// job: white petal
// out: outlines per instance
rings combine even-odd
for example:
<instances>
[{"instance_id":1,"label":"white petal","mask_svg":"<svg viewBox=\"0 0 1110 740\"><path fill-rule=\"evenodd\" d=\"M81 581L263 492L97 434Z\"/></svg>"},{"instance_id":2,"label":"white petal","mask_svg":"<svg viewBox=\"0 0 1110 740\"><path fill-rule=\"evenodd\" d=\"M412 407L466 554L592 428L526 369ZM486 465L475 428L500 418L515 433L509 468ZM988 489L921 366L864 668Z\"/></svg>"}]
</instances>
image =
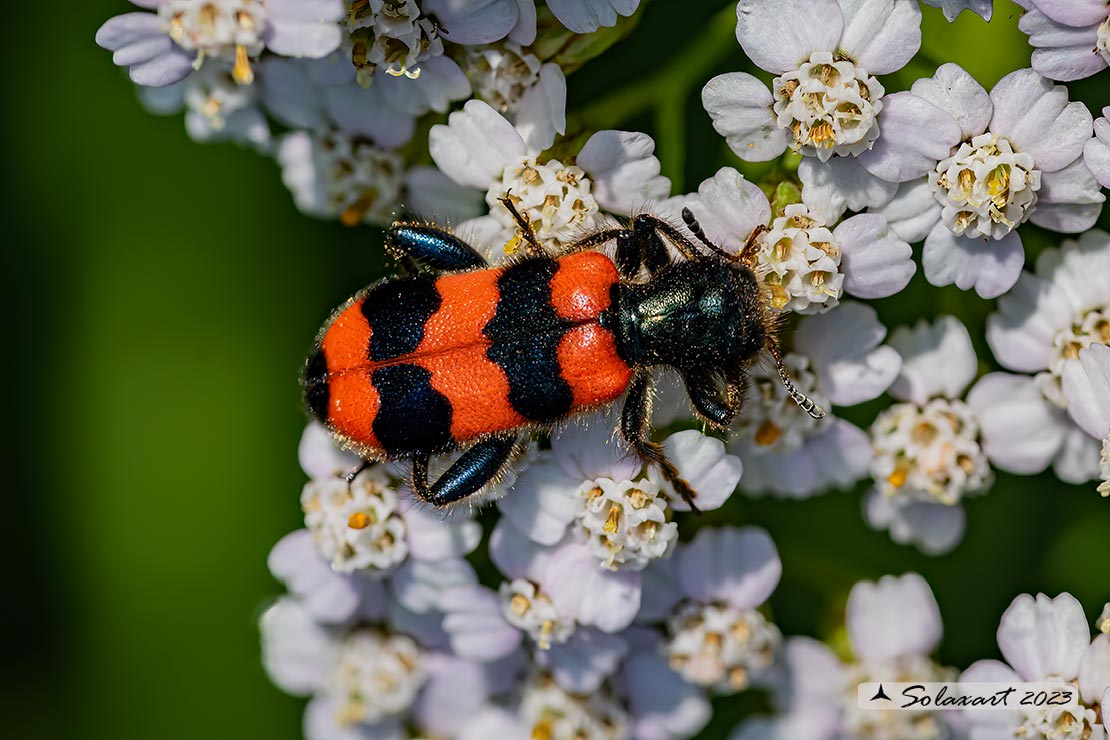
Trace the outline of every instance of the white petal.
<instances>
[{"instance_id":1,"label":"white petal","mask_svg":"<svg viewBox=\"0 0 1110 740\"><path fill-rule=\"evenodd\" d=\"M1030 220L1039 226L1061 232L1076 233L1085 231L1094 226L1102 210L1105 196L1100 190L1100 186L1084 162L1084 158L1080 157L1063 169L1042 174L1042 188L1038 193L1039 198Z\"/></svg>"},{"instance_id":2,"label":"white petal","mask_svg":"<svg viewBox=\"0 0 1110 740\"><path fill-rule=\"evenodd\" d=\"M900 504L872 490L864 499L864 516L869 525L875 529L888 530L892 540L899 544L912 544L926 554L935 556L948 553L962 540L966 524L966 515L962 506L948 506L937 504L914 502Z\"/></svg>"},{"instance_id":3,"label":"white petal","mask_svg":"<svg viewBox=\"0 0 1110 740\"><path fill-rule=\"evenodd\" d=\"M507 740L530 740L531 732L516 714L503 709L495 705L489 705L477 713L458 729L457 740L488 740L492 738Z\"/></svg>"},{"instance_id":4,"label":"white petal","mask_svg":"<svg viewBox=\"0 0 1110 740\"><path fill-rule=\"evenodd\" d=\"M791 707L789 711L769 717L755 716L744 720L729 736L729 740L795 740L802 738L809 740L831 740L841 737L839 730L842 723L839 710L833 705L803 705L796 707Z\"/></svg>"},{"instance_id":5,"label":"white petal","mask_svg":"<svg viewBox=\"0 0 1110 740\"><path fill-rule=\"evenodd\" d=\"M634 3L629 10L629 3L619 3L612 0L548 0L548 6L554 16L567 28L577 34L586 34L594 32L600 27L611 27L616 24L618 14L627 16L636 9Z\"/></svg>"},{"instance_id":6,"label":"white petal","mask_svg":"<svg viewBox=\"0 0 1110 740\"><path fill-rule=\"evenodd\" d=\"M867 475L872 454L870 439L867 434L854 425L835 417L822 433L808 437L801 448L785 452L767 453L752 449L750 445L739 441L733 442L731 446L745 462L745 472L740 488L750 495L768 492L780 497L797 499L806 498L825 492L831 488L846 490Z\"/></svg>"},{"instance_id":7,"label":"white petal","mask_svg":"<svg viewBox=\"0 0 1110 740\"><path fill-rule=\"evenodd\" d=\"M907 242L915 243L924 239L940 219L941 210L925 177L903 183L899 187L894 197L883 206L869 209L870 212L884 216L895 234Z\"/></svg>"},{"instance_id":8,"label":"white petal","mask_svg":"<svg viewBox=\"0 0 1110 740\"><path fill-rule=\"evenodd\" d=\"M286 59L276 56L268 56L263 58L258 67L257 83L260 87L262 101L270 114L281 122L292 128L317 129L326 127L321 90L310 74L310 62Z\"/></svg>"},{"instance_id":9,"label":"white petal","mask_svg":"<svg viewBox=\"0 0 1110 740\"><path fill-rule=\"evenodd\" d=\"M484 209L484 198L482 192L455 183L435 167L418 165L411 168L405 175L405 183L407 195L405 206L416 216L441 225L454 225L478 216Z\"/></svg>"},{"instance_id":10,"label":"white petal","mask_svg":"<svg viewBox=\"0 0 1110 740\"><path fill-rule=\"evenodd\" d=\"M780 0L771 4L760 0L740 0L737 6L738 23L736 32L737 38L748 57L758 66L770 72L781 73L796 69L816 51L834 51L840 41L843 28L843 17L839 4L834 0Z\"/></svg>"},{"instance_id":11,"label":"white petal","mask_svg":"<svg viewBox=\"0 0 1110 740\"><path fill-rule=\"evenodd\" d=\"M1027 475L1044 471L1060 449L1067 427L1063 412L1046 399L1029 376L1004 373L991 373L981 378L969 392L967 400L981 426L982 446L992 465L1008 472Z\"/></svg>"},{"instance_id":12,"label":"white petal","mask_svg":"<svg viewBox=\"0 0 1110 740\"><path fill-rule=\"evenodd\" d=\"M350 452L342 450L335 444L329 432L319 422L313 421L306 426L298 445L298 460L303 471L313 480L345 475L357 466L360 461L358 456Z\"/></svg>"},{"instance_id":13,"label":"white petal","mask_svg":"<svg viewBox=\"0 0 1110 740\"><path fill-rule=\"evenodd\" d=\"M646 623L663 621L685 596L678 581L677 566L677 558L669 557L652 561L642 572L642 589L641 608L637 616L637 622Z\"/></svg>"},{"instance_id":14,"label":"white petal","mask_svg":"<svg viewBox=\"0 0 1110 740\"><path fill-rule=\"evenodd\" d=\"M711 178L704 181L699 185L697 196L690 202L689 206L711 240L724 248L736 251L742 247L756 228L769 224L771 217L771 206L760 187L747 180L733 168L723 167Z\"/></svg>"},{"instance_id":15,"label":"white petal","mask_svg":"<svg viewBox=\"0 0 1110 740\"><path fill-rule=\"evenodd\" d=\"M577 629L566 643L554 645L549 649L537 651L534 656L537 664L549 670L556 682L566 691L585 694L597 691L601 684L614 673L628 651L628 646L619 636L611 635L591 629Z\"/></svg>"},{"instance_id":16,"label":"white petal","mask_svg":"<svg viewBox=\"0 0 1110 740\"><path fill-rule=\"evenodd\" d=\"M596 413L579 417L552 436L552 449L558 462L567 475L581 482L606 477L616 480L630 480L638 474L642 467L642 462L629 448L617 431L618 424L614 413Z\"/></svg>"},{"instance_id":17,"label":"white petal","mask_svg":"<svg viewBox=\"0 0 1110 740\"><path fill-rule=\"evenodd\" d=\"M963 10L968 10L979 15L986 21L990 21L993 14L993 0L922 0L926 5L941 8L947 20L951 23Z\"/></svg>"},{"instance_id":18,"label":"white petal","mask_svg":"<svg viewBox=\"0 0 1110 740\"><path fill-rule=\"evenodd\" d=\"M405 740L405 734L395 718L387 718L372 724L345 724L338 722L342 708L338 700L328 693L321 693L311 699L305 708L302 726L302 730L305 740Z\"/></svg>"},{"instance_id":19,"label":"white petal","mask_svg":"<svg viewBox=\"0 0 1110 740\"><path fill-rule=\"evenodd\" d=\"M1099 23L1107 18L1107 10L1105 0L1034 0L1037 8L1059 22L1074 26L1078 26Z\"/></svg>"},{"instance_id":20,"label":"white petal","mask_svg":"<svg viewBox=\"0 0 1110 740\"><path fill-rule=\"evenodd\" d=\"M505 37L517 24L520 12L516 0L424 0L422 7L425 16L434 15L441 24L443 37L454 44L473 45L490 43Z\"/></svg>"},{"instance_id":21,"label":"white petal","mask_svg":"<svg viewBox=\"0 0 1110 740\"><path fill-rule=\"evenodd\" d=\"M1037 681L1049 677L1070 681L1077 677L1080 662L1090 642L1090 632L1082 605L1069 593L1062 593L1054 599L1038 593L1036 599L1026 594L1017 597L1002 616L997 636L999 648L1007 662L1027 681Z\"/></svg>"},{"instance_id":22,"label":"white petal","mask_svg":"<svg viewBox=\"0 0 1110 740\"><path fill-rule=\"evenodd\" d=\"M664 449L683 477L697 493L696 504L701 511L708 511L720 508L734 491L742 475L743 466L739 458L727 453L723 442L715 438L705 436L696 430L685 430L672 435L664 442ZM671 508L681 511L689 511L689 505L676 496L671 502ZM655 480L658 475L653 465L649 473Z\"/></svg>"},{"instance_id":23,"label":"white petal","mask_svg":"<svg viewBox=\"0 0 1110 740\"><path fill-rule=\"evenodd\" d=\"M1110 189L1110 107L1105 107L1102 112L1103 116L1095 121L1094 126L1095 137L1087 142L1084 149L1084 158L1087 166L1101 185Z\"/></svg>"},{"instance_id":24,"label":"white petal","mask_svg":"<svg viewBox=\"0 0 1110 740\"><path fill-rule=\"evenodd\" d=\"M530 539L504 518L498 521L490 537L488 546L490 558L496 567L509 579L524 578L535 581L552 552L552 548L543 546Z\"/></svg>"},{"instance_id":25,"label":"white petal","mask_svg":"<svg viewBox=\"0 0 1110 740\"><path fill-rule=\"evenodd\" d=\"M805 205L826 223L831 224L836 222L846 210L861 211L871 207L879 207L890 201L898 187L897 183L888 181L872 174L861 165L856 157L834 157L824 164L813 157L804 157L799 165L798 174L803 185L802 195Z\"/></svg>"},{"instance_id":26,"label":"white petal","mask_svg":"<svg viewBox=\"0 0 1110 740\"><path fill-rule=\"evenodd\" d=\"M922 255L922 261L926 278L932 285L939 286L954 284L963 291L974 288L977 294L984 298L995 298L1009 290L1020 276L1025 257L1023 244L1017 231L1011 232L1000 240L972 239L956 235L943 223L938 223L926 238Z\"/></svg>"},{"instance_id":27,"label":"white petal","mask_svg":"<svg viewBox=\"0 0 1110 740\"><path fill-rule=\"evenodd\" d=\"M960 398L977 373L978 363L967 328L956 318L951 316L940 316L932 325L922 318L913 328L899 327L890 335L889 344L899 352L903 360L902 369L890 390L891 395L923 406L931 397Z\"/></svg>"},{"instance_id":28,"label":"white petal","mask_svg":"<svg viewBox=\"0 0 1110 740\"><path fill-rule=\"evenodd\" d=\"M720 75L710 80L702 89L702 104L712 119L715 130L724 137L734 153L745 161L766 161L776 158L786 150L789 138L788 130L779 126L772 110L773 99L770 91L762 81L746 73L735 72Z\"/></svg>"},{"instance_id":29,"label":"white petal","mask_svg":"<svg viewBox=\"0 0 1110 740\"><path fill-rule=\"evenodd\" d=\"M137 84L148 86L163 86L177 82L187 77L192 70L192 57L170 39L163 27L160 17L152 13L135 12L116 16L110 19L99 28L96 35L96 43L103 48L113 51L113 62L119 66L128 66L131 79Z\"/></svg>"},{"instance_id":30,"label":"white petal","mask_svg":"<svg viewBox=\"0 0 1110 740\"><path fill-rule=\"evenodd\" d=\"M921 12L916 0L840 0L844 26L839 48L872 75L889 74L905 66L921 47Z\"/></svg>"},{"instance_id":31,"label":"white petal","mask_svg":"<svg viewBox=\"0 0 1110 740\"><path fill-rule=\"evenodd\" d=\"M841 269L844 274L844 289L854 296L871 299L891 296L904 289L916 271L916 266L912 258L913 251L909 244L898 237L889 226L885 217L877 214L860 214L843 221L834 231L834 238L841 251L842 259Z\"/></svg>"},{"instance_id":32,"label":"white petal","mask_svg":"<svg viewBox=\"0 0 1110 740\"><path fill-rule=\"evenodd\" d=\"M567 526L583 506L576 489L585 481L570 477L555 460L545 457L524 469L511 491L497 501L497 507L519 532L538 543L548 545L557 544L565 534Z\"/></svg>"},{"instance_id":33,"label":"white petal","mask_svg":"<svg viewBox=\"0 0 1110 740\"><path fill-rule=\"evenodd\" d=\"M1007 712L990 709L964 709L964 715L971 723L973 730L969 740L1012 740L1016 735L1015 730L1024 722L1024 716L1017 711ZM996 660L978 660L960 675L959 681L963 683L1015 683L1023 680L1008 665Z\"/></svg>"},{"instance_id":34,"label":"white petal","mask_svg":"<svg viewBox=\"0 0 1110 740\"><path fill-rule=\"evenodd\" d=\"M495 660L507 656L519 647L523 634L507 623L502 614L498 594L477 584L452 588L441 595L441 603L444 613L442 625L448 636L451 647L459 657L483 661Z\"/></svg>"},{"instance_id":35,"label":"white petal","mask_svg":"<svg viewBox=\"0 0 1110 740\"><path fill-rule=\"evenodd\" d=\"M486 190L499 179L506 165L527 153L525 141L507 120L485 103L477 100L469 100L461 110L451 113L447 125L434 125L429 135L429 150L434 161L447 176L460 184Z\"/></svg>"},{"instance_id":36,"label":"white petal","mask_svg":"<svg viewBox=\"0 0 1110 740\"><path fill-rule=\"evenodd\" d=\"M702 603L721 600L739 609L750 609L761 605L773 592L781 577L782 565L773 541L764 530L753 527L721 527L701 529L692 541L678 551L678 577L683 590L690 598Z\"/></svg>"},{"instance_id":37,"label":"white petal","mask_svg":"<svg viewBox=\"0 0 1110 740\"><path fill-rule=\"evenodd\" d=\"M534 0L517 0L519 15L518 22L508 36L509 40L521 46L529 46L535 41L537 32L537 14Z\"/></svg>"},{"instance_id":38,"label":"white petal","mask_svg":"<svg viewBox=\"0 0 1110 740\"><path fill-rule=\"evenodd\" d=\"M382 95L383 99L396 109L418 117L432 110L442 113L447 111L452 101L464 99L471 95L471 85L464 72L454 60L446 56L438 56L421 63L421 74L416 80L384 74L377 74L373 85Z\"/></svg>"},{"instance_id":39,"label":"white petal","mask_svg":"<svg viewBox=\"0 0 1110 740\"><path fill-rule=\"evenodd\" d=\"M1079 360L1066 362L1063 372L1063 389L1068 402L1068 412L1078 425L1094 438L1101 439L1110 432L1110 348L1102 344L1093 344L1088 348L1081 350Z\"/></svg>"},{"instance_id":40,"label":"white petal","mask_svg":"<svg viewBox=\"0 0 1110 740\"><path fill-rule=\"evenodd\" d=\"M793 703L799 705L809 705L821 703L839 703L841 687L845 677L845 667L833 651L825 644L809 637L790 637L785 643L783 650L783 662L785 666Z\"/></svg>"},{"instance_id":41,"label":"white petal","mask_svg":"<svg viewBox=\"0 0 1110 740\"><path fill-rule=\"evenodd\" d=\"M548 594L558 613L572 615L581 624L592 625L605 632L612 633L621 631L631 623L639 610L641 590L641 572L613 572L601 568L596 558L579 542L567 542L552 553L539 574L539 581L544 591Z\"/></svg>"},{"instance_id":42,"label":"white petal","mask_svg":"<svg viewBox=\"0 0 1110 740\"><path fill-rule=\"evenodd\" d=\"M300 528L281 539L270 552L266 563L273 575L284 583L292 594L300 599L303 606L315 620L331 624L343 622L354 615L365 595L385 599L386 595L380 584L369 579L336 573L320 554L307 530Z\"/></svg>"},{"instance_id":43,"label":"white petal","mask_svg":"<svg viewBox=\"0 0 1110 740\"><path fill-rule=\"evenodd\" d=\"M1073 314L1110 304L1110 281L1090 279L1092 275L1110 274L1110 235L1098 228L1081 234L1077 239L1065 241L1059 249L1046 249L1037 257L1036 272L1059 288L1072 305Z\"/></svg>"},{"instance_id":44,"label":"white petal","mask_svg":"<svg viewBox=\"0 0 1110 740\"><path fill-rule=\"evenodd\" d=\"M828 425L826 433L806 439L805 450L813 461L823 488L833 487L842 490L848 490L860 480L867 476L873 451L869 437L863 430L851 423L838 418Z\"/></svg>"},{"instance_id":45,"label":"white petal","mask_svg":"<svg viewBox=\"0 0 1110 740\"><path fill-rule=\"evenodd\" d=\"M821 389L836 405L850 405L874 398L886 390L897 374L901 363L897 356L892 357L879 346L886 335L886 327L878 321L876 311L868 305L853 301L847 301L827 313L805 317L799 324L794 339L797 351L808 356L820 380Z\"/></svg>"},{"instance_id":46,"label":"white petal","mask_svg":"<svg viewBox=\"0 0 1110 740\"><path fill-rule=\"evenodd\" d=\"M566 133L566 81L561 69L557 64L549 63L542 65L537 82L525 92L521 99L516 117L516 126L531 151L542 151L550 147L554 141L556 134Z\"/></svg>"},{"instance_id":47,"label":"white petal","mask_svg":"<svg viewBox=\"0 0 1110 740\"><path fill-rule=\"evenodd\" d=\"M323 104L329 115L343 131L372 139L377 145L389 148L401 146L409 141L415 129L415 120L413 116L397 109L385 101L380 86L375 85L365 90L352 81L344 86L333 86L322 89Z\"/></svg>"},{"instance_id":48,"label":"white petal","mask_svg":"<svg viewBox=\"0 0 1110 740\"><path fill-rule=\"evenodd\" d=\"M1048 78L1061 81L1071 81L1088 77L1106 69L1106 62L1096 50L1098 31L1097 24L1078 27L1057 23L1035 7L1023 15L1019 23L1019 28L1028 35L1030 44L1035 47L1031 59L1032 69Z\"/></svg>"},{"instance_id":49,"label":"white petal","mask_svg":"<svg viewBox=\"0 0 1110 740\"><path fill-rule=\"evenodd\" d=\"M271 680L287 693L299 696L306 696L322 687L325 683L332 667L333 646L325 630L313 620L310 614L296 599L284 596L267 609L258 620L262 641L262 658L265 669Z\"/></svg>"},{"instance_id":50,"label":"white petal","mask_svg":"<svg viewBox=\"0 0 1110 740\"><path fill-rule=\"evenodd\" d=\"M938 162L946 158L962 136L959 125L954 118L930 102L910 92L899 92L884 96L882 111L879 116L880 136L873 147L857 157L861 164L871 173L885 180L898 183L922 177L935 168Z\"/></svg>"},{"instance_id":51,"label":"white petal","mask_svg":"<svg viewBox=\"0 0 1110 740\"><path fill-rule=\"evenodd\" d=\"M342 0L268 0L266 5L267 17L264 39L267 48L274 53L287 57L323 58L339 47L342 35L338 22L345 15Z\"/></svg>"},{"instance_id":52,"label":"white petal","mask_svg":"<svg viewBox=\"0 0 1110 740\"><path fill-rule=\"evenodd\" d=\"M1101 700L1103 693L1110 690L1110 635L1100 634L1094 639L1081 660L1078 676L1081 695L1082 700L1089 705L1093 704Z\"/></svg>"},{"instance_id":53,"label":"white petal","mask_svg":"<svg viewBox=\"0 0 1110 740\"><path fill-rule=\"evenodd\" d=\"M846 612L846 626L856 657L869 662L882 662L908 656L923 656L931 654L939 644L943 633L943 625L938 605L928 583L917 573L909 573L899 577L885 576L876 583L862 581L854 585L848 597Z\"/></svg>"},{"instance_id":54,"label":"white petal","mask_svg":"<svg viewBox=\"0 0 1110 740\"><path fill-rule=\"evenodd\" d=\"M1075 424L1069 424L1064 441L1056 458L1053 462L1053 471L1058 478L1067 483L1073 484L1082 484L1100 478L1100 469L1101 441L1092 437Z\"/></svg>"},{"instance_id":55,"label":"white petal","mask_svg":"<svg viewBox=\"0 0 1110 740\"><path fill-rule=\"evenodd\" d=\"M990 123L993 109L989 94L971 75L958 65L953 63L947 63L940 66L931 78L922 78L914 82L911 88L912 92L948 113L961 128L961 139L969 139L986 131Z\"/></svg>"},{"instance_id":56,"label":"white petal","mask_svg":"<svg viewBox=\"0 0 1110 740\"><path fill-rule=\"evenodd\" d=\"M435 561L464 556L474 550L481 538L481 528L479 524L467 518L464 512L460 511L446 515L442 512L430 509L418 503L411 497L404 497L399 507L408 530L408 538L412 557L423 560Z\"/></svg>"},{"instance_id":57,"label":"white petal","mask_svg":"<svg viewBox=\"0 0 1110 740\"><path fill-rule=\"evenodd\" d=\"M407 609L420 615L441 608L441 598L443 593L452 588L476 584L477 577L473 568L468 562L460 558L431 562L422 561L410 558L390 577L390 593Z\"/></svg>"},{"instance_id":58,"label":"white petal","mask_svg":"<svg viewBox=\"0 0 1110 740\"><path fill-rule=\"evenodd\" d=\"M708 700L702 690L688 683L670 669L665 660L653 651L641 651L630 656L623 667L620 678L636 723L633 736L639 740L670 740L695 736L707 723L712 713Z\"/></svg>"},{"instance_id":59,"label":"white petal","mask_svg":"<svg viewBox=\"0 0 1110 740\"><path fill-rule=\"evenodd\" d=\"M1064 292L1051 283L1027 272L1021 275L1011 292L999 299L999 311L988 317L986 338L994 356L1004 367L1021 372L1035 372L1046 369L1055 355L1053 342L1058 330L1070 326L1075 314Z\"/></svg>"},{"instance_id":60,"label":"white petal","mask_svg":"<svg viewBox=\"0 0 1110 740\"><path fill-rule=\"evenodd\" d=\"M990 128L992 132L1008 137L1016 148L1032 155L1038 168L1045 172L1055 171L1068 165L1081 155L1086 141L1092 137L1092 116L1084 104L1079 102L1068 103L1068 88L1056 85L1030 68L1009 73L997 83L990 94L994 109Z\"/></svg>"},{"instance_id":61,"label":"white petal","mask_svg":"<svg viewBox=\"0 0 1110 740\"><path fill-rule=\"evenodd\" d=\"M660 175L661 165L653 153L655 145L651 137L643 133L607 130L599 132L590 137L576 158L576 164L586 171L593 184L593 193L599 205L612 212L627 216L667 197L670 193L670 180Z\"/></svg>"}]
</instances>

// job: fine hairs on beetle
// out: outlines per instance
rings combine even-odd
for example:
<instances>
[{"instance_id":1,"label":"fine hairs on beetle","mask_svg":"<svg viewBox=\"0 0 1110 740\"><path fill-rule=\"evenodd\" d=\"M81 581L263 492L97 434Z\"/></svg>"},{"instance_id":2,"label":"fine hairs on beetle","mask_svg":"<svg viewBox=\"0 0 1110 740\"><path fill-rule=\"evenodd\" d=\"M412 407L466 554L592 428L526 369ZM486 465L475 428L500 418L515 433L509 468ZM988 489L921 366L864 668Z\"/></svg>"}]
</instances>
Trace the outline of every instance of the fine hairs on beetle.
<instances>
[{"instance_id":1,"label":"fine hairs on beetle","mask_svg":"<svg viewBox=\"0 0 1110 740\"><path fill-rule=\"evenodd\" d=\"M681 212L692 239L668 222L650 214L636 215L628 228L597 229L551 255L538 239L528 219L508 193L500 199L518 224L522 253L506 264L493 266L460 238L434 225L398 222L389 230L387 244L407 274L375 282L340 306L322 327L301 378L306 406L342 446L358 453L365 463L347 476L349 482L369 463L384 460L412 460L412 490L421 500L440 508L463 500L498 478L533 431L548 430L569 417L623 400L618 433L645 464L654 466L695 512L697 495L649 432L653 369L666 366L679 372L692 410L711 428L724 431L742 410L746 373L766 350L792 399L815 419L825 413L794 386L782 362L775 314L769 311L754 267L758 228L736 255L712 243L689 208ZM462 453L434 482L429 482L429 458L452 451ZM615 241L615 259L593 250ZM665 242L672 244L682 258L673 260Z\"/></svg>"}]
</instances>

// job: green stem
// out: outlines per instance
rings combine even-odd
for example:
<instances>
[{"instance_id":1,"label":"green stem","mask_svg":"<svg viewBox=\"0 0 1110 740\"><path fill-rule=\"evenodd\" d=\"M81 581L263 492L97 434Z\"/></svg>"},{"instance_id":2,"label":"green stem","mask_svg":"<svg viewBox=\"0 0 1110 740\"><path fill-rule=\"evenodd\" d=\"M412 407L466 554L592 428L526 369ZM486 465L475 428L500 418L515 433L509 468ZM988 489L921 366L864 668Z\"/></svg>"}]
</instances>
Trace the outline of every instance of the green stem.
<instances>
[{"instance_id":1,"label":"green stem","mask_svg":"<svg viewBox=\"0 0 1110 740\"><path fill-rule=\"evenodd\" d=\"M692 88L703 84L705 76L728 53L736 50L735 30L736 24L735 6L731 4L711 18L704 32L672 58L664 68L650 77L619 89L581 110L576 117L578 123L592 130L617 128L623 122L649 110L654 112L659 155L665 175L670 177L676 190L681 190L685 157L685 120L686 104Z\"/></svg>"}]
</instances>

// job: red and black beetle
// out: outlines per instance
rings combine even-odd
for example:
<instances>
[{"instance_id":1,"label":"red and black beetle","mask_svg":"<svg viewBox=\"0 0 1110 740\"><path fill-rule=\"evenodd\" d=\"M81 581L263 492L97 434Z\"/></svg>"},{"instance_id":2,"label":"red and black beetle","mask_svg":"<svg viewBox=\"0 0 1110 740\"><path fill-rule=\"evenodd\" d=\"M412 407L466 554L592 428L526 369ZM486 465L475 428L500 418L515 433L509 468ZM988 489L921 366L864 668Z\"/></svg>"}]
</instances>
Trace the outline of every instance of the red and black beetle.
<instances>
[{"instance_id":1,"label":"red and black beetle","mask_svg":"<svg viewBox=\"0 0 1110 740\"><path fill-rule=\"evenodd\" d=\"M341 306L325 324L306 363L302 384L307 406L341 443L368 460L413 459L413 490L421 499L440 507L475 493L509 464L519 438L532 429L548 427L576 413L613 403L626 393L621 422L621 435L646 463L654 464L693 507L696 495L649 434L652 367L669 366L681 373L693 410L713 428L726 428L740 410L746 370L765 348L770 351L794 400L815 417L824 413L793 387L782 365L771 317L766 310L757 276L748 265L754 239L740 255L731 255L710 242L688 209L682 218L705 251L667 222L645 213L634 218L630 229L608 229L589 234L553 257L540 245L527 221L506 197L502 200L519 224L526 247L524 256L492 269L474 249L450 233L431 226L396 223L389 232L389 246L412 274L374 283ZM463 449L457 461L432 485L427 478L430 455ZM588 250L616 240L616 260ZM672 243L685 259L673 262L662 238Z\"/></svg>"}]
</instances>

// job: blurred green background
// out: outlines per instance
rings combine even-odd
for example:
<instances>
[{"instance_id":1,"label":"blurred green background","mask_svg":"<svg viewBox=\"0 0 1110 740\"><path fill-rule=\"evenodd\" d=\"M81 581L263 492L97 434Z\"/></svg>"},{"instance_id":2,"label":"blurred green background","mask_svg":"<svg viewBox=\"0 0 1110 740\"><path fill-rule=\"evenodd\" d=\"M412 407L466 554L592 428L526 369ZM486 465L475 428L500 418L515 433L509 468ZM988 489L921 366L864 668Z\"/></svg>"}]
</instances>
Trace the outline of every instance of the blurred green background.
<instances>
[{"instance_id":1,"label":"blurred green background","mask_svg":"<svg viewBox=\"0 0 1110 740\"><path fill-rule=\"evenodd\" d=\"M296 381L302 355L330 307L383 272L379 233L309 220L294 209L274 163L230 145L202 146L187 140L180 118L157 118L141 110L128 79L93 42L94 31L109 16L132 9L124 0L89 0L65 5L24 2L7 9L5 54L5 268L11 455L3 541L8 587L3 609L2 735L14 738L297 738L301 705L270 686L260 666L254 618L279 589L264 567L270 545L298 525L301 481L294 450L303 424ZM1000 614L1018 592L1071 590L1094 616L1110 596L1110 506L1090 486L1068 487L1046 475L1022 479L1002 474L990 495L969 503L969 535L954 555L932 560L867 529L859 514L859 491L800 503L744 500L704 521L757 522L772 531L787 569L771 605L784 632L832 636L847 588L857 579L917 569L936 590L947 628L941 659L956 666L996 654L994 633ZM589 106L613 87L649 77L683 57L723 2L658 0L647 5L634 35L570 77L571 109ZM967 14L950 27L937 10L926 9L925 42L918 66L887 84L897 90L943 61L959 61L988 87L1009 71L1028 64L1030 48L1016 27L1018 7L1000 0L991 25ZM662 112L643 111L621 124L659 135L667 172L689 188L724 164L738 164L709 126L695 87ZM994 365L981 336L988 303L958 291L931 289L918 274L908 292L879 304L890 324L955 312L969 324L986 371ZM1094 110L1110 103L1105 74L1069 87ZM753 699L719 702L719 716L703 737L719 738ZM734 42L711 60L704 78L746 64ZM1059 238L1024 227L1032 252ZM854 418L865 425L874 413L871 407Z\"/></svg>"}]
</instances>

